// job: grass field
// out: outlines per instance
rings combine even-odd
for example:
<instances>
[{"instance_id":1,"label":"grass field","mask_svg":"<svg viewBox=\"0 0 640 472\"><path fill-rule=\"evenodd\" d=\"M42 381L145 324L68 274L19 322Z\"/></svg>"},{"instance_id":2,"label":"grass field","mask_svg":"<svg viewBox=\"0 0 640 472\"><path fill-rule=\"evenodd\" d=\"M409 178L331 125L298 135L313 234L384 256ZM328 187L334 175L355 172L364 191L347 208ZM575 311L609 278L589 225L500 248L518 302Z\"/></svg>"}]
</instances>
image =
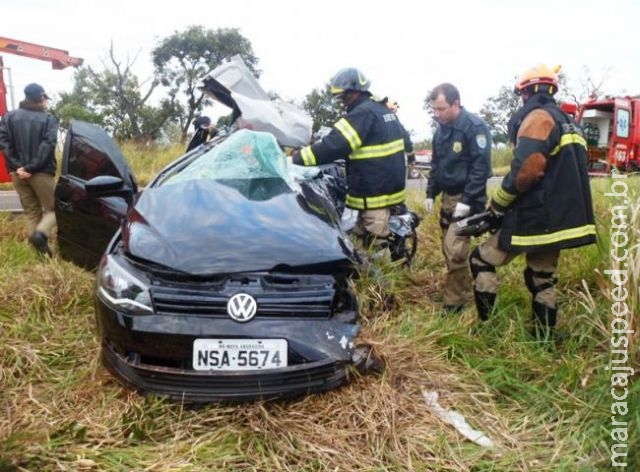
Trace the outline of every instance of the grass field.
<instances>
[{"instance_id":1,"label":"grass field","mask_svg":"<svg viewBox=\"0 0 640 472\"><path fill-rule=\"evenodd\" d=\"M637 178L628 197L625 245L617 250L618 263L611 257L612 205L623 205L622 198L607 197L612 181L603 178L593 183L595 205L598 216L599 244L562 253L559 272L560 330L570 335L563 341L550 346L532 342L527 333L530 299L522 279L523 263L520 258L499 271L502 281L498 314L480 326L471 306L458 317L441 317L439 298L444 272L436 215L427 215L420 228L420 249L411 272L387 265L355 282L361 299L362 342L371 344L385 364L384 373L357 375L345 388L292 401L261 402L233 405L212 404L194 410L153 397L143 397L121 388L99 364L93 317L93 276L61 260L40 261L27 244L23 220L0 216L0 471L290 471L552 471L583 472L612 470L611 446L625 442L627 455L616 457L630 471L640 470L640 383L636 374L617 386L617 395L628 394L616 406L611 391L613 365L640 369L640 341L638 321L640 309L640 186ZM484 447L468 440L427 405L423 392L437 392L441 407L461 413L470 425L490 437L494 447ZM630 310L626 343L612 348L612 305L622 297ZM629 280L617 283L604 272L625 267ZM408 204L420 209L423 196L416 191ZM622 354L612 351L625 349L624 365L619 362Z\"/></svg>"}]
</instances>

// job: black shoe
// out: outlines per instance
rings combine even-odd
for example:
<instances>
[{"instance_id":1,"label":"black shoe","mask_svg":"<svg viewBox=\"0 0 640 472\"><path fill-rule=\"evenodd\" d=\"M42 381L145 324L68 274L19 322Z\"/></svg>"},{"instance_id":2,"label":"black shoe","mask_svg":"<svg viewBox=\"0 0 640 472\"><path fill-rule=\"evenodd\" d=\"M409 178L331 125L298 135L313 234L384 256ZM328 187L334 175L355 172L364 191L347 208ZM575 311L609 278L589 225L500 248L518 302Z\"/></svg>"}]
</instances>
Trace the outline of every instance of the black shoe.
<instances>
[{"instance_id":1,"label":"black shoe","mask_svg":"<svg viewBox=\"0 0 640 472\"><path fill-rule=\"evenodd\" d=\"M45 233L38 231L34 231L29 238L29 243L37 250L39 254L47 256L51 256L52 254L48 244L48 239Z\"/></svg>"},{"instance_id":2,"label":"black shoe","mask_svg":"<svg viewBox=\"0 0 640 472\"><path fill-rule=\"evenodd\" d=\"M456 315L462 312L464 305L444 305L443 307L445 314L450 315Z\"/></svg>"},{"instance_id":3,"label":"black shoe","mask_svg":"<svg viewBox=\"0 0 640 472\"><path fill-rule=\"evenodd\" d=\"M555 332L553 327L545 326L541 325L537 323L533 323L535 324L529 329L529 335L534 341L546 343L547 342L553 342L555 339Z\"/></svg>"},{"instance_id":4,"label":"black shoe","mask_svg":"<svg viewBox=\"0 0 640 472\"><path fill-rule=\"evenodd\" d=\"M478 316L480 320L484 321L488 320L490 315L494 309L496 302L497 294L488 292L479 292L474 290L474 299Z\"/></svg>"},{"instance_id":5,"label":"black shoe","mask_svg":"<svg viewBox=\"0 0 640 472\"><path fill-rule=\"evenodd\" d=\"M533 341L544 343L549 343L562 344L572 339L569 333L565 331L560 331L554 327L543 326L534 323L533 327L529 329L529 335Z\"/></svg>"},{"instance_id":6,"label":"black shoe","mask_svg":"<svg viewBox=\"0 0 640 472\"><path fill-rule=\"evenodd\" d=\"M556 337L554 328L556 324L557 316L557 308L552 308L535 301L532 302L533 324L530 334L535 340L543 342L551 342L555 341Z\"/></svg>"}]
</instances>

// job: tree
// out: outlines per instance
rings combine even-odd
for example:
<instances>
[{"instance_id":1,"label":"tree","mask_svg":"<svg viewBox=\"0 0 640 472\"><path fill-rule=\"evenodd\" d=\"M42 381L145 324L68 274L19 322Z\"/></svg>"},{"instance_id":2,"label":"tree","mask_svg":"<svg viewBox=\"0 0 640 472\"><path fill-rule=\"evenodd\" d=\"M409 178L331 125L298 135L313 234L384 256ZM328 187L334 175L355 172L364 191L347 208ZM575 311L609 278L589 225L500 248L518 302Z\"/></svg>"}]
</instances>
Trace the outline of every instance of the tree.
<instances>
[{"instance_id":1,"label":"tree","mask_svg":"<svg viewBox=\"0 0 640 472\"><path fill-rule=\"evenodd\" d=\"M427 113L427 125L429 126L431 133L431 137L435 134L438 124L433 117L433 112L430 97L430 91L426 96L423 101L423 108Z\"/></svg>"},{"instance_id":2,"label":"tree","mask_svg":"<svg viewBox=\"0 0 640 472\"><path fill-rule=\"evenodd\" d=\"M163 127L180 109L172 99L163 99L158 107L148 104L152 93L160 82L153 79L143 92L144 84L131 72L135 59L124 62L117 59L112 44L109 51L108 62L103 62L104 69L100 72L89 66L79 69L74 75L75 81L73 91L68 94L62 94L62 98L52 111L60 117L63 125L67 125L71 118L81 119L98 124L111 132L117 139L144 142L158 138L162 133Z\"/></svg>"},{"instance_id":3,"label":"tree","mask_svg":"<svg viewBox=\"0 0 640 472\"><path fill-rule=\"evenodd\" d=\"M61 128L68 129L71 119L78 119L100 125L104 125L104 119L101 113L89 105L93 102L89 84L89 70L85 67L81 67L74 72L74 84L71 92L64 92L60 93L60 99L52 106L50 111L59 119Z\"/></svg>"},{"instance_id":4,"label":"tree","mask_svg":"<svg viewBox=\"0 0 640 472\"><path fill-rule=\"evenodd\" d=\"M306 96L302 106L311 116L313 120L312 132L315 133L323 126L331 127L343 114L341 109L334 99L331 93L329 84L327 84L324 89L314 89Z\"/></svg>"},{"instance_id":5,"label":"tree","mask_svg":"<svg viewBox=\"0 0 640 472\"><path fill-rule=\"evenodd\" d=\"M605 84L611 72L611 68L604 68L596 77L587 66L582 66L579 79L570 82L565 74L559 72L559 91L557 96L558 100L571 102L578 105L590 98L599 98L605 95Z\"/></svg>"},{"instance_id":6,"label":"tree","mask_svg":"<svg viewBox=\"0 0 640 472\"><path fill-rule=\"evenodd\" d=\"M499 90L496 96L487 99L480 110L479 115L486 123L493 137L495 143L508 143L508 121L518 109L520 105L519 97L513 92L513 86L503 85ZM515 83L516 79L512 82Z\"/></svg>"},{"instance_id":7,"label":"tree","mask_svg":"<svg viewBox=\"0 0 640 472\"><path fill-rule=\"evenodd\" d=\"M256 68L259 59L254 55L250 41L241 35L237 28L223 28L213 31L200 26L191 26L184 32L175 31L173 35L162 39L152 52L153 63L162 85L168 87L170 99L181 104L177 118L182 131L181 140L185 141L190 124L198 112L211 102L198 88L202 79L226 59L238 54L255 76L259 78L259 72ZM176 98L182 93L181 99Z\"/></svg>"},{"instance_id":8,"label":"tree","mask_svg":"<svg viewBox=\"0 0 640 472\"><path fill-rule=\"evenodd\" d=\"M488 99L483 105L479 114L486 122L493 136L495 142L507 143L508 139L508 121L518 109L520 105L520 99L513 91L513 85L503 85L499 90L497 95ZM554 96L558 102L562 101L580 104L590 97L597 98L603 95L604 86L610 70L605 68L597 79L595 78L589 69L583 65L580 78L577 82L577 86L572 87L567 76L563 72L558 72L558 93ZM515 77L512 83L516 83L518 77Z\"/></svg>"}]
</instances>

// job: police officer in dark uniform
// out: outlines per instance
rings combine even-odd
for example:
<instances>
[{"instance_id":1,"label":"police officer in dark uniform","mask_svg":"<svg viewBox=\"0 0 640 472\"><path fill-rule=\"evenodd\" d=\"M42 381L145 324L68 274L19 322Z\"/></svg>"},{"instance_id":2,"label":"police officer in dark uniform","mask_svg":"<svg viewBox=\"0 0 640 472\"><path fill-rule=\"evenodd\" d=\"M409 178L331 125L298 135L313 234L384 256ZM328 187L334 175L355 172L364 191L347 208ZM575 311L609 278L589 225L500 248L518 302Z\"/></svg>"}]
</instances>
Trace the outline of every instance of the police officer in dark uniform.
<instances>
[{"instance_id":1,"label":"police officer in dark uniform","mask_svg":"<svg viewBox=\"0 0 640 472\"><path fill-rule=\"evenodd\" d=\"M451 223L483 210L486 205L486 183L492 173L491 166L491 136L487 126L480 118L464 109L460 104L460 94L456 87L448 83L437 85L431 92L429 98L435 119L438 124L433 140L433 150L430 173L427 186L425 206L428 213L432 212L435 198L442 193L442 201L440 213L440 225L443 231L443 251L447 268L447 274L443 294L444 310L449 313L458 313L471 298L471 281L468 265L470 237L456 235L454 227Z\"/></svg>"},{"instance_id":2,"label":"police officer in dark uniform","mask_svg":"<svg viewBox=\"0 0 640 472\"><path fill-rule=\"evenodd\" d=\"M525 283L531 294L534 319L533 335L545 340L552 336L557 319L557 308L555 288L557 267L560 250L595 243L596 233L587 168L586 142L580 129L572 119L560 109L553 96L558 91L558 79L555 70L545 65L538 65L524 72L517 82L515 92L522 97L523 105L509 121L509 137L515 148L511 168L490 201L490 209L503 219L500 229L486 241L473 250L469 261L474 278L474 294L479 317L484 321L489 317L496 301L498 278L495 267L507 264L519 254L524 253L526 258Z\"/></svg>"},{"instance_id":3,"label":"police officer in dark uniform","mask_svg":"<svg viewBox=\"0 0 640 472\"><path fill-rule=\"evenodd\" d=\"M346 115L334 124L329 134L320 141L304 148L292 155L293 163L308 166L324 164L340 159L346 159L347 188L346 206L358 211L358 219L353 231L357 235L363 237L368 246L378 238L386 238L389 234L390 207L404 203L405 197L406 169L402 128L396 114L383 105L371 99L370 82L360 70L353 68L346 68L337 72L330 82L330 89L335 98L339 99L346 110Z\"/></svg>"}]
</instances>

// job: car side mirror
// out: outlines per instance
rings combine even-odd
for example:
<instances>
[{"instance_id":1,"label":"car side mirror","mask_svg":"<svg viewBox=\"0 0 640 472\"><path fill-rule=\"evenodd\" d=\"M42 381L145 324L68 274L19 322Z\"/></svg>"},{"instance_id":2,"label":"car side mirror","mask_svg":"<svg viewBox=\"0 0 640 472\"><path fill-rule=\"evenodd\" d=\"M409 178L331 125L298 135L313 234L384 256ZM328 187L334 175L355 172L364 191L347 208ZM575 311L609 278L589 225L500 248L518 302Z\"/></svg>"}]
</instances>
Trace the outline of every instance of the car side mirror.
<instances>
[{"instance_id":1,"label":"car side mirror","mask_svg":"<svg viewBox=\"0 0 640 472\"><path fill-rule=\"evenodd\" d=\"M124 181L118 177L107 175L103 175L99 176L96 176L85 183L85 190L90 195L103 195L106 193L123 190L124 185Z\"/></svg>"}]
</instances>

